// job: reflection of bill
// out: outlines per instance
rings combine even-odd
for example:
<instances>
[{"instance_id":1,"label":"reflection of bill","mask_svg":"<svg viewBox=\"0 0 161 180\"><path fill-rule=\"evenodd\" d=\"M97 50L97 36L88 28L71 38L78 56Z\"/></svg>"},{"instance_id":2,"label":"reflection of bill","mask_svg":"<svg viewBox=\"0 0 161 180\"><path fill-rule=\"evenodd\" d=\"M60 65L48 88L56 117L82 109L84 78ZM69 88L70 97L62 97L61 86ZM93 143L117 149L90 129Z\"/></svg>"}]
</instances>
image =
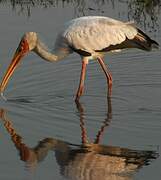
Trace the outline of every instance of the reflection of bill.
<instances>
[{"instance_id":1,"label":"reflection of bill","mask_svg":"<svg viewBox=\"0 0 161 180\"><path fill-rule=\"evenodd\" d=\"M103 180L107 179L112 180L127 180L131 179L134 173L143 166L150 165L151 159L157 159L157 153L154 151L145 151L135 150L124 148L111 146L101 145L98 144L100 139L99 137L103 132L105 126L108 126L108 117L105 121L98 132L96 139L94 143L87 142L87 137L83 116L84 108L79 104L79 108L81 106L80 119L80 123L82 134L82 144L78 145L73 144L60 140L53 138L46 138L38 142L37 146L33 148L28 147L23 141L21 136L16 132L10 120L7 118L6 113L2 108L0 116L4 125L4 126L10 135L12 141L16 147L19 153L21 160L26 162L26 166L27 166L29 170L34 170L38 165L42 161L43 161L48 154L49 151L54 151L57 162L60 167L60 173L68 179L73 180Z\"/></svg>"}]
</instances>

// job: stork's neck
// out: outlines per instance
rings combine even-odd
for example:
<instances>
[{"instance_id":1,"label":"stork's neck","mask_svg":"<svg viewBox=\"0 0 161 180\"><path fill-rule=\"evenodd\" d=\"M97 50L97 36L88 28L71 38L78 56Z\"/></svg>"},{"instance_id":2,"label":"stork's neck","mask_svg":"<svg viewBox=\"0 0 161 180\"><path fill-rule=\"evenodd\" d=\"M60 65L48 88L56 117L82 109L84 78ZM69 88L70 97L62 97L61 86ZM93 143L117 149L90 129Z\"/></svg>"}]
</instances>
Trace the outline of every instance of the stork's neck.
<instances>
[{"instance_id":1,"label":"stork's neck","mask_svg":"<svg viewBox=\"0 0 161 180\"><path fill-rule=\"evenodd\" d=\"M64 58L65 55L62 55L64 54L55 50L52 50L52 53L51 50L48 50L43 43L39 40L38 40L35 48L34 51L36 53L42 58L45 60L53 62L53 61L57 61L63 58Z\"/></svg>"}]
</instances>

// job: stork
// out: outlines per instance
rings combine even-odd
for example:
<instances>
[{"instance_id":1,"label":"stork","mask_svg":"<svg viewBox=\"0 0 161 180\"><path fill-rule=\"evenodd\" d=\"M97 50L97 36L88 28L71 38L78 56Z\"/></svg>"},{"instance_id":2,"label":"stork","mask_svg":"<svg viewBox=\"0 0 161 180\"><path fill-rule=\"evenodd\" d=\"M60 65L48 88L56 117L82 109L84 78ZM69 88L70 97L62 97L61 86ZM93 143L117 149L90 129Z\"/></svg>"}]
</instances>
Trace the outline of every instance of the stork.
<instances>
[{"instance_id":1,"label":"stork","mask_svg":"<svg viewBox=\"0 0 161 180\"><path fill-rule=\"evenodd\" d=\"M3 96L3 92L9 80L20 61L28 52L33 51L43 59L51 62L55 62L60 60L64 58L68 55L74 52L78 53L81 57L82 61L82 68L81 70L79 86L76 94L75 101L79 101L80 97L83 93L84 89L84 82L85 78L86 68L88 61L92 59L97 60L106 76L107 82L107 94L110 98L112 94L112 76L105 64L103 59L107 52L112 51L116 51L121 50L127 48L136 48L148 51L152 50L152 48L158 48L159 44L134 25L134 22L124 22L113 19L108 17L98 16L87 16L74 19L65 24L62 29L58 34L56 40L54 48L52 51L48 50L41 40L39 38L37 32L26 32L21 39L20 43L6 72L0 85L0 92Z\"/></svg>"}]
</instances>

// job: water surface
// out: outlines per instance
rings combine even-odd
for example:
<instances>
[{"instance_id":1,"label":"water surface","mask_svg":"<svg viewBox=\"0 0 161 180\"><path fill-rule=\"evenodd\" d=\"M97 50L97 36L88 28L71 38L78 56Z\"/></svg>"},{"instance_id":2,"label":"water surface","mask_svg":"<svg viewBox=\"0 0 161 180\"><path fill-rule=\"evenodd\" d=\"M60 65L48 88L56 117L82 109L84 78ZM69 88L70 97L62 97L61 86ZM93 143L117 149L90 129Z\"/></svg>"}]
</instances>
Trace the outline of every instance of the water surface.
<instances>
[{"instance_id":1,"label":"water surface","mask_svg":"<svg viewBox=\"0 0 161 180\"><path fill-rule=\"evenodd\" d=\"M1 151L0 166L1 171L0 179L35 179L99 179L109 177L109 179L154 179L159 180L161 176L160 170L161 162L160 156L161 118L161 83L160 79L161 75L161 71L160 50L150 52L146 52L138 50L131 50L129 51L124 51L118 54L110 54L106 57L105 61L113 75L113 95L110 102L106 97L106 83L104 75L96 62L89 62L87 73L85 94L81 99L80 104L75 104L74 97L78 84L81 65L81 61L78 55L74 54L59 62L51 64L43 60L33 53L26 56L8 84L5 95L9 100L5 102L1 97L0 101L1 115L0 137L1 135L0 147ZM0 53L1 57L0 68L1 79L24 32L29 31L35 31L39 33L46 43L52 46L61 25L65 22L73 18L84 15L101 15L108 16L122 20L135 20L136 24L140 27L161 44L160 31L161 18L159 1L149 1L145 3L138 3L138 1L99 1L99 3L94 1L52 1L36 1L32 4L31 1L22 1L18 3L14 3L10 1L5 2L1 1L0 8L0 19L1 23L0 34Z\"/></svg>"}]
</instances>

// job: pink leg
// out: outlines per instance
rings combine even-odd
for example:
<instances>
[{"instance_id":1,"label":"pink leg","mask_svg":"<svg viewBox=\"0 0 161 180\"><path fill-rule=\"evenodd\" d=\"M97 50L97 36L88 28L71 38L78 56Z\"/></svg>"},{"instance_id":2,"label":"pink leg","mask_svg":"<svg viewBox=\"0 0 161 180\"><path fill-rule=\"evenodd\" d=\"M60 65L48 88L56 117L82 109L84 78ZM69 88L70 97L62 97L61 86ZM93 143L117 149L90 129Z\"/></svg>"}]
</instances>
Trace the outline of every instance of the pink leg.
<instances>
[{"instance_id":1,"label":"pink leg","mask_svg":"<svg viewBox=\"0 0 161 180\"><path fill-rule=\"evenodd\" d=\"M111 74L107 69L106 65L105 65L103 60L101 59L103 58L98 57L98 61L102 68L106 76L108 85L108 97L111 97L112 93L112 75Z\"/></svg>"},{"instance_id":2,"label":"pink leg","mask_svg":"<svg viewBox=\"0 0 161 180\"><path fill-rule=\"evenodd\" d=\"M75 101L79 101L80 97L83 93L84 89L84 84L86 69L86 67L88 63L88 60L87 59L83 59L82 62L82 68L81 72L79 85L76 96Z\"/></svg>"}]
</instances>

